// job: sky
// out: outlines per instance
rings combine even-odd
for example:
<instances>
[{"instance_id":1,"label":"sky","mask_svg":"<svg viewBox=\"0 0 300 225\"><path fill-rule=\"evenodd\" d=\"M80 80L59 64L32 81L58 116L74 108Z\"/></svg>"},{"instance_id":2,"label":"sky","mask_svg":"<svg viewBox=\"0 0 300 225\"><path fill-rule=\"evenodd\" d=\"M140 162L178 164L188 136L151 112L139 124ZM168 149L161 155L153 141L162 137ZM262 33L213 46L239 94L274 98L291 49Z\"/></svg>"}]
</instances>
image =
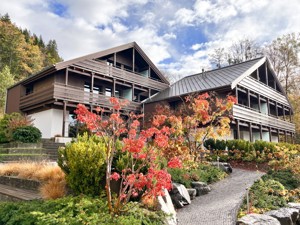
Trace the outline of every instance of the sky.
<instances>
[{"instance_id":1,"label":"sky","mask_svg":"<svg viewBox=\"0 0 300 225\"><path fill-rule=\"evenodd\" d=\"M209 56L215 48L227 48L233 43L245 38L254 40L261 45L268 43L282 35L293 32L300 32L300 0L1 0L0 7L0 15L8 13L15 24L20 27L29 29L33 33L42 36L46 43L50 39L56 39L58 46L59 54L66 60L103 50L123 44L135 41L140 46L159 69L179 77L201 72L202 68L210 69Z\"/></svg>"}]
</instances>

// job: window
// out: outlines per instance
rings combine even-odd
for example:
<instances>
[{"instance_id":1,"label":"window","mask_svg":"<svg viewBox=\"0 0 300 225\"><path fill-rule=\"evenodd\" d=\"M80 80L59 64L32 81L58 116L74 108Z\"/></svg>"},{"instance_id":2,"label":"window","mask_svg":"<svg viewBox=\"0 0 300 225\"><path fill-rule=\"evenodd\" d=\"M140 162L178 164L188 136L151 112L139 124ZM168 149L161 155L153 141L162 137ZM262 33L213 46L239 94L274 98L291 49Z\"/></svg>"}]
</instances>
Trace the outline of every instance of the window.
<instances>
[{"instance_id":1,"label":"window","mask_svg":"<svg viewBox=\"0 0 300 225\"><path fill-rule=\"evenodd\" d=\"M105 88L105 96L110 96L111 98L112 94L112 89L110 88Z\"/></svg>"},{"instance_id":2,"label":"window","mask_svg":"<svg viewBox=\"0 0 300 225\"><path fill-rule=\"evenodd\" d=\"M120 95L120 91L119 90L115 90L115 97L119 97L118 98L122 95Z\"/></svg>"},{"instance_id":3,"label":"window","mask_svg":"<svg viewBox=\"0 0 300 225\"><path fill-rule=\"evenodd\" d=\"M90 92L91 90L91 85L89 83L85 83L84 86L84 91L86 92Z\"/></svg>"},{"instance_id":4,"label":"window","mask_svg":"<svg viewBox=\"0 0 300 225\"><path fill-rule=\"evenodd\" d=\"M93 93L98 94L100 93L100 87L96 86L94 86L93 89Z\"/></svg>"},{"instance_id":5,"label":"window","mask_svg":"<svg viewBox=\"0 0 300 225\"><path fill-rule=\"evenodd\" d=\"M26 86L25 94L28 95L32 93L33 93L33 86L32 85L27 87Z\"/></svg>"}]
</instances>

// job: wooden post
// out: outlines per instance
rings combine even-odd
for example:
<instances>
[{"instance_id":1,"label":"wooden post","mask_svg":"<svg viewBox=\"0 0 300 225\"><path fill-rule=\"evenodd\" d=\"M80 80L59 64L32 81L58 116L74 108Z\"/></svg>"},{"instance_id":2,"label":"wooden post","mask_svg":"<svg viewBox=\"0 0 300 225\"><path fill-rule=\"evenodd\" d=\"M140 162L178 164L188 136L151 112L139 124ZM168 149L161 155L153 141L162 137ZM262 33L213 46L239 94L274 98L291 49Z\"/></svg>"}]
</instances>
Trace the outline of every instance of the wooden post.
<instances>
[{"instance_id":1,"label":"wooden post","mask_svg":"<svg viewBox=\"0 0 300 225\"><path fill-rule=\"evenodd\" d=\"M291 108L289 108L289 117L291 123L292 121L292 117Z\"/></svg>"},{"instance_id":2,"label":"wooden post","mask_svg":"<svg viewBox=\"0 0 300 225\"><path fill-rule=\"evenodd\" d=\"M252 124L253 123L249 122L249 130L250 142L253 142L253 137L252 128Z\"/></svg>"},{"instance_id":3,"label":"wooden post","mask_svg":"<svg viewBox=\"0 0 300 225\"><path fill-rule=\"evenodd\" d=\"M267 99L267 103L268 115L270 115L270 103L268 97Z\"/></svg>"},{"instance_id":4,"label":"wooden post","mask_svg":"<svg viewBox=\"0 0 300 225\"><path fill-rule=\"evenodd\" d=\"M267 63L265 63L265 69L266 75L265 73L266 77L266 85L268 85L268 72L267 68L268 70Z\"/></svg>"},{"instance_id":5,"label":"wooden post","mask_svg":"<svg viewBox=\"0 0 300 225\"><path fill-rule=\"evenodd\" d=\"M236 120L236 124L237 134L237 139L240 139L240 131L239 120Z\"/></svg>"},{"instance_id":6,"label":"wooden post","mask_svg":"<svg viewBox=\"0 0 300 225\"><path fill-rule=\"evenodd\" d=\"M133 65L132 68L134 73L135 71L135 50L133 47L133 62L132 60Z\"/></svg>"},{"instance_id":7,"label":"wooden post","mask_svg":"<svg viewBox=\"0 0 300 225\"><path fill-rule=\"evenodd\" d=\"M63 117L62 132L62 137L65 137L65 131L66 117L66 111L67 101L63 101Z\"/></svg>"},{"instance_id":8,"label":"wooden post","mask_svg":"<svg viewBox=\"0 0 300 225\"><path fill-rule=\"evenodd\" d=\"M259 93L257 96L258 100L258 105L259 111L261 114L261 101Z\"/></svg>"},{"instance_id":9,"label":"wooden post","mask_svg":"<svg viewBox=\"0 0 300 225\"><path fill-rule=\"evenodd\" d=\"M251 105L250 102L250 91L251 90L247 89L247 97L248 103L247 101L248 104L249 109Z\"/></svg>"},{"instance_id":10,"label":"wooden post","mask_svg":"<svg viewBox=\"0 0 300 225\"><path fill-rule=\"evenodd\" d=\"M65 85L68 85L68 76L69 72L67 67L65 73Z\"/></svg>"},{"instance_id":11,"label":"wooden post","mask_svg":"<svg viewBox=\"0 0 300 225\"><path fill-rule=\"evenodd\" d=\"M272 131L270 126L269 129L269 141L272 142Z\"/></svg>"},{"instance_id":12,"label":"wooden post","mask_svg":"<svg viewBox=\"0 0 300 225\"><path fill-rule=\"evenodd\" d=\"M148 96L150 99L151 95L151 89L149 89Z\"/></svg>"},{"instance_id":13,"label":"wooden post","mask_svg":"<svg viewBox=\"0 0 300 225\"><path fill-rule=\"evenodd\" d=\"M284 133L285 137L285 142L287 142L287 131L285 129Z\"/></svg>"},{"instance_id":14,"label":"wooden post","mask_svg":"<svg viewBox=\"0 0 300 225\"><path fill-rule=\"evenodd\" d=\"M112 95L114 97L115 97L116 87L116 80L114 77L113 82Z\"/></svg>"},{"instance_id":15,"label":"wooden post","mask_svg":"<svg viewBox=\"0 0 300 225\"><path fill-rule=\"evenodd\" d=\"M275 110L276 116L278 119L278 105L276 100L275 105Z\"/></svg>"},{"instance_id":16,"label":"wooden post","mask_svg":"<svg viewBox=\"0 0 300 225\"><path fill-rule=\"evenodd\" d=\"M151 68L149 64L148 75L149 79L151 76Z\"/></svg>"},{"instance_id":17,"label":"wooden post","mask_svg":"<svg viewBox=\"0 0 300 225\"><path fill-rule=\"evenodd\" d=\"M259 73L259 69L257 69L257 80L259 81L260 80Z\"/></svg>"},{"instance_id":18,"label":"wooden post","mask_svg":"<svg viewBox=\"0 0 300 225\"><path fill-rule=\"evenodd\" d=\"M238 105L238 96L239 98L238 93L238 89L237 86L235 90L236 94L235 92L237 103Z\"/></svg>"},{"instance_id":19,"label":"wooden post","mask_svg":"<svg viewBox=\"0 0 300 225\"><path fill-rule=\"evenodd\" d=\"M93 93L94 87L94 72L92 72L91 79L91 87L90 92Z\"/></svg>"},{"instance_id":20,"label":"wooden post","mask_svg":"<svg viewBox=\"0 0 300 225\"><path fill-rule=\"evenodd\" d=\"M114 67L116 67L116 53L114 53L114 59L113 64L114 62Z\"/></svg>"},{"instance_id":21,"label":"wooden post","mask_svg":"<svg viewBox=\"0 0 300 225\"><path fill-rule=\"evenodd\" d=\"M284 105L282 106L283 110L283 119L286 120L285 115L285 109Z\"/></svg>"},{"instance_id":22,"label":"wooden post","mask_svg":"<svg viewBox=\"0 0 300 225\"><path fill-rule=\"evenodd\" d=\"M132 85L132 101L134 101L134 89L135 85L133 83Z\"/></svg>"},{"instance_id":23,"label":"wooden post","mask_svg":"<svg viewBox=\"0 0 300 225\"><path fill-rule=\"evenodd\" d=\"M262 125L260 125L260 140L264 139L263 138Z\"/></svg>"}]
</instances>

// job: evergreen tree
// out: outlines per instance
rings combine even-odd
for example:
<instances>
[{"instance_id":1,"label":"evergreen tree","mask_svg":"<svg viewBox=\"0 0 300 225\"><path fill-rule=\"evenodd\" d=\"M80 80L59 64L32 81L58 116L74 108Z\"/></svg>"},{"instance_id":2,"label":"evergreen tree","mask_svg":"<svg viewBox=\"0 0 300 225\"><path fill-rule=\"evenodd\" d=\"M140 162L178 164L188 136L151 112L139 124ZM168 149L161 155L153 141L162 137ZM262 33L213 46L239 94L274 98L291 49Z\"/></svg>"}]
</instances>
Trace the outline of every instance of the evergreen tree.
<instances>
[{"instance_id":1,"label":"evergreen tree","mask_svg":"<svg viewBox=\"0 0 300 225\"><path fill-rule=\"evenodd\" d=\"M46 56L45 61L45 65L47 66L52 65L58 62L61 62L62 60L63 59L59 56L57 48L57 44L55 40L50 40L47 45L46 48L45 54Z\"/></svg>"},{"instance_id":2,"label":"evergreen tree","mask_svg":"<svg viewBox=\"0 0 300 225\"><path fill-rule=\"evenodd\" d=\"M12 85L13 85L14 81L14 77L10 72L10 70L8 66L5 66L0 73L0 81L1 79L0 86L0 115L3 115L5 111L4 106L5 108L6 94L7 88Z\"/></svg>"}]
</instances>

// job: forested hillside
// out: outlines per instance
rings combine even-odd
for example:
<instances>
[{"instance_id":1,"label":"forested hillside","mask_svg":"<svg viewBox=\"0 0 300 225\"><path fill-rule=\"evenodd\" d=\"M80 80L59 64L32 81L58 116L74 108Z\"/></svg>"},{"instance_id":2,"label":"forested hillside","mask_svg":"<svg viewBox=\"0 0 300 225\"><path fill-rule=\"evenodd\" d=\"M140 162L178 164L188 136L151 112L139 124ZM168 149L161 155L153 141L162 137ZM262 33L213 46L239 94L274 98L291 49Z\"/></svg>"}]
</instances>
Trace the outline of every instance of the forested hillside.
<instances>
[{"instance_id":1,"label":"forested hillside","mask_svg":"<svg viewBox=\"0 0 300 225\"><path fill-rule=\"evenodd\" d=\"M43 40L42 36L31 33L27 28L19 28L16 24L12 23L8 14L2 16L0 15L0 84L0 117L4 110L5 102L6 88L19 81L37 72L43 68L61 61L62 59L58 53L57 44L55 40L49 40L47 44Z\"/></svg>"}]
</instances>

